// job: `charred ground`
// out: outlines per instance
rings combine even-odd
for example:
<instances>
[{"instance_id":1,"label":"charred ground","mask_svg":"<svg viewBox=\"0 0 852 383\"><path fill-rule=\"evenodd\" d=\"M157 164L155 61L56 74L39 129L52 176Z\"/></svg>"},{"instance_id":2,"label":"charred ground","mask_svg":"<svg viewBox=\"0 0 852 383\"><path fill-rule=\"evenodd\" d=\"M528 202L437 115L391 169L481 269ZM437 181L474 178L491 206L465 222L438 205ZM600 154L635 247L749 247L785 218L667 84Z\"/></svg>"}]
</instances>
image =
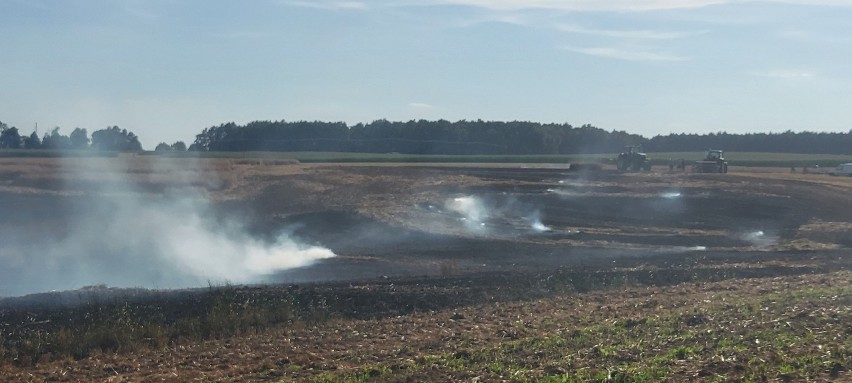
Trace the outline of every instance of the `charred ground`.
<instances>
[{"instance_id":1,"label":"charred ground","mask_svg":"<svg viewBox=\"0 0 852 383\"><path fill-rule=\"evenodd\" d=\"M757 173L744 173L719 176L675 173L627 174L608 172L577 174L561 169L475 168L465 167L369 167L345 166L320 168L289 180L258 181L267 186L250 205L263 211L269 221L263 227L296 225L293 233L309 241L329 246L340 256L286 275L289 279L327 270L351 257L376 276L403 275L434 275L446 270L444 262L451 261L459 268L478 272L495 269L586 265L623 257L652 257L675 253L699 252L707 254L787 250L841 249L849 245L852 234L845 222L852 222L852 214L836 207L852 203L843 180L820 176L779 179ZM475 218L453 209L453 200L461 198L475 199L479 210ZM326 277L346 279L346 273L331 272ZM835 229L823 231L813 229L826 223Z\"/></svg>"},{"instance_id":2,"label":"charred ground","mask_svg":"<svg viewBox=\"0 0 852 383\"><path fill-rule=\"evenodd\" d=\"M98 287L0 300L2 376L15 381L79 380L364 381L484 380L529 381L608 381L812 379L830 381L849 380L852 336L849 287L852 238L850 179L732 167L729 175L698 175L662 172L625 174L608 171L580 174L567 171L567 167L310 165L214 160L193 164L192 184L214 202L214 218L242 216L257 237L273 237L284 231L306 243L329 247L337 257L269 276L261 286L226 286L168 292ZM52 160L4 160L0 198L6 208L0 226L37 239L40 234L73 225L74 212L65 200L112 198L97 193L106 181L90 170L80 169L79 183L58 182L59 166ZM138 188L156 198L187 177L181 166L152 168L140 160L128 167Z\"/></svg>"}]
</instances>

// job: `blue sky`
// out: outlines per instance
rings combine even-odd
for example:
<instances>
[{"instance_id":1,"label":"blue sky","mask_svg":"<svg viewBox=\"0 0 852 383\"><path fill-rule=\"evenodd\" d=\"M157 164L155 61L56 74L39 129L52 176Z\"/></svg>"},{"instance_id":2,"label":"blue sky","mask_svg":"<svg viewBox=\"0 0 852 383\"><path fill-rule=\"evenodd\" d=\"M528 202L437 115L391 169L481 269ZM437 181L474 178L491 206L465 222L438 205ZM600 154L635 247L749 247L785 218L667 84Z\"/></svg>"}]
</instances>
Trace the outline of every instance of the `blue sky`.
<instances>
[{"instance_id":1,"label":"blue sky","mask_svg":"<svg viewBox=\"0 0 852 383\"><path fill-rule=\"evenodd\" d=\"M489 0L314 1L282 0L230 1L192 0L0 0L0 120L29 134L37 122L41 133L58 125L66 135L76 126L93 131L114 125L134 131L148 150L161 141L192 140L203 128L231 121L242 124L254 120L317 120L355 123L375 120L446 119L523 120L591 125L650 136L675 132L849 131L852 127L852 1L634 0Z\"/></svg>"}]
</instances>

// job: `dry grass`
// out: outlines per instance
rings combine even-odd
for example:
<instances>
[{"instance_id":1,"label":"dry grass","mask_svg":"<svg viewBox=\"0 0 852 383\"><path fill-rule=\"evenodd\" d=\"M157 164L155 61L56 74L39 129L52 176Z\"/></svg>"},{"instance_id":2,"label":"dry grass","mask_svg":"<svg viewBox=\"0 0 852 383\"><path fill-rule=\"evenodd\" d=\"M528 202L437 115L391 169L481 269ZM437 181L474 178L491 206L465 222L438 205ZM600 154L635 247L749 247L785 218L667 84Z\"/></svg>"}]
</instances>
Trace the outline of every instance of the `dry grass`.
<instances>
[{"instance_id":1,"label":"dry grass","mask_svg":"<svg viewBox=\"0 0 852 383\"><path fill-rule=\"evenodd\" d=\"M852 292L848 283L852 275L847 271L822 274L684 283L670 286L610 285L603 290L575 293L570 289L541 298L504 301L484 294L475 304L368 319L327 316L319 322L299 321L265 330L244 332L221 340L175 342L130 351L104 350L77 361L55 358L32 367L5 365L0 376L11 381L87 381L112 379L122 381L304 381L329 382L378 381L470 381L552 382L723 381L849 381L852 364ZM357 290L369 292L375 287L363 286Z\"/></svg>"}]
</instances>

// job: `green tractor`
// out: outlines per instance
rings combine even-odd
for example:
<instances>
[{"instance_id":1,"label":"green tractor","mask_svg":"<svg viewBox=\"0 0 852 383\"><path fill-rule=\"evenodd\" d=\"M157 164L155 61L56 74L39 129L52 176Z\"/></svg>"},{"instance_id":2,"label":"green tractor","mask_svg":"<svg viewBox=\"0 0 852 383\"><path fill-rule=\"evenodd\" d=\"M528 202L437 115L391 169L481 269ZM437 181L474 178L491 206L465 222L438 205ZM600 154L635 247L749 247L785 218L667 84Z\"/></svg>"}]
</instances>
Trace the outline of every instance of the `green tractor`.
<instances>
[{"instance_id":1,"label":"green tractor","mask_svg":"<svg viewBox=\"0 0 852 383\"><path fill-rule=\"evenodd\" d=\"M618 170L623 171L638 171L642 170L649 171L651 170L651 163L646 154L642 152L641 146L626 146L624 152L620 153L618 156L616 165Z\"/></svg>"},{"instance_id":2,"label":"green tractor","mask_svg":"<svg viewBox=\"0 0 852 383\"><path fill-rule=\"evenodd\" d=\"M708 150L703 161L696 161L692 168L695 173L728 173L728 164L724 157L724 154L722 150Z\"/></svg>"}]
</instances>

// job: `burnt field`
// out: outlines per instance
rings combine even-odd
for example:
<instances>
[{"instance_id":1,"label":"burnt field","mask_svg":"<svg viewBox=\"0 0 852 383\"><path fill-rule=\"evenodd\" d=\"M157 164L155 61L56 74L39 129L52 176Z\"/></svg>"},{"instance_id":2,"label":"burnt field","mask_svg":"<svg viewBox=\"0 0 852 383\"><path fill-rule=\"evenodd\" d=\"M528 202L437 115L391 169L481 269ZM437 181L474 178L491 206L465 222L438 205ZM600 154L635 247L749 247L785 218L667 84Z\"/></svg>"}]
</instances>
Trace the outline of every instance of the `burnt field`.
<instances>
[{"instance_id":1,"label":"burnt field","mask_svg":"<svg viewBox=\"0 0 852 383\"><path fill-rule=\"evenodd\" d=\"M106 160L5 159L0 164L1 244L0 299L0 377L13 381L462 381L631 381L850 380L852 304L849 288L852 238L852 179L733 167L728 175L669 173L568 172L567 166L304 165L244 160L130 159L117 168Z\"/></svg>"}]
</instances>

